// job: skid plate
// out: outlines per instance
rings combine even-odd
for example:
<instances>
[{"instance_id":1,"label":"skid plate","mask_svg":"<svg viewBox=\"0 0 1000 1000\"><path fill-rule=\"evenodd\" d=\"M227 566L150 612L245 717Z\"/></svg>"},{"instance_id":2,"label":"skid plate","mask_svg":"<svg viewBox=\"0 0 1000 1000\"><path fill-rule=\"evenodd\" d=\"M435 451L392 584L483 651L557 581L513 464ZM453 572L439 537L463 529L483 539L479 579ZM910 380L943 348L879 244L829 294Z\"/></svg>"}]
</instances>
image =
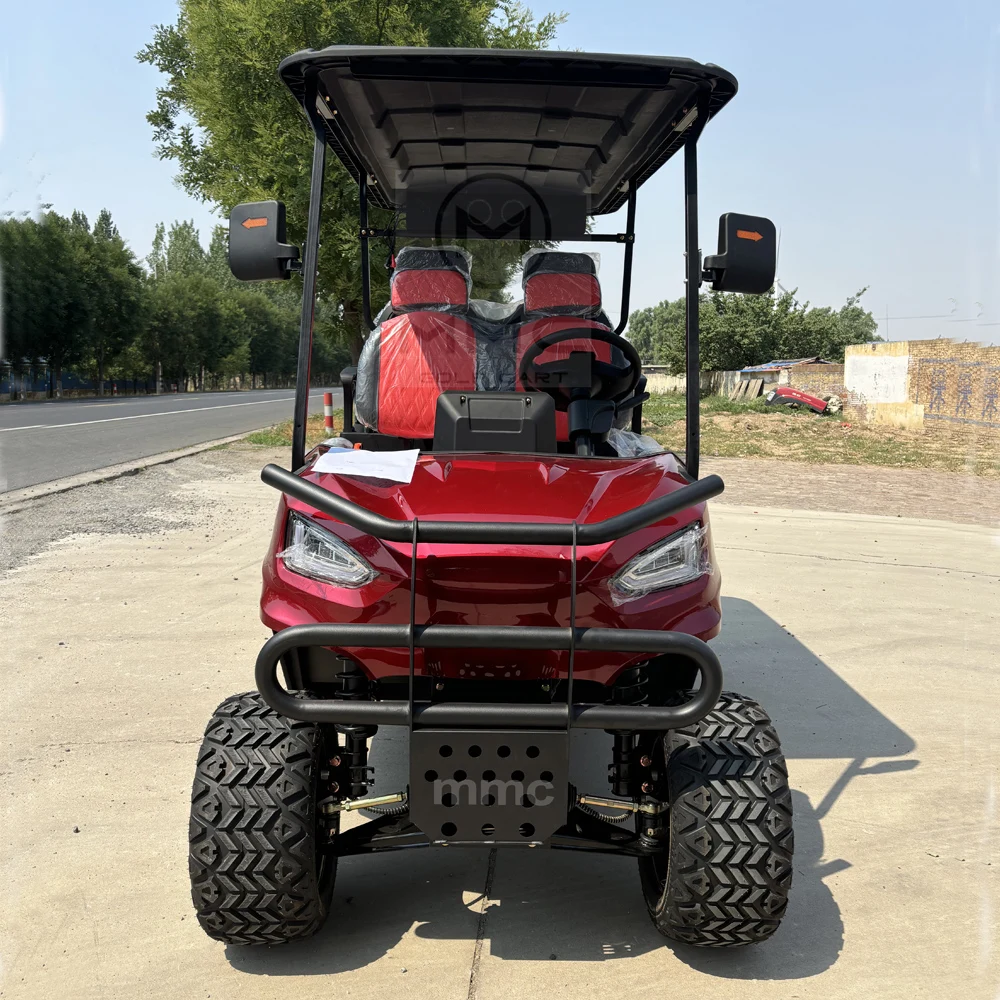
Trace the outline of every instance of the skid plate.
<instances>
[{"instance_id":1,"label":"skid plate","mask_svg":"<svg viewBox=\"0 0 1000 1000\"><path fill-rule=\"evenodd\" d=\"M569 737L565 731L503 731L424 729L411 732L410 753L409 817L434 843L492 845L536 845L545 841L568 820L568 794Z\"/></svg>"}]
</instances>

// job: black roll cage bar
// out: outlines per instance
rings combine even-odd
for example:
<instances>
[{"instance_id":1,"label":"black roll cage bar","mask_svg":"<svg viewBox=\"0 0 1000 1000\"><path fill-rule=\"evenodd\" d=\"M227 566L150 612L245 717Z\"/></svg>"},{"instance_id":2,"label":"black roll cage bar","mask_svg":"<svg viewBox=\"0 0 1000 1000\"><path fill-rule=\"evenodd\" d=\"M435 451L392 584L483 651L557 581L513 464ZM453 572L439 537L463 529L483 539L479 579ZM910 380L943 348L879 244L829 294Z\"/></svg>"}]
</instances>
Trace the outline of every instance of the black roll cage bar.
<instances>
[{"instance_id":1,"label":"black roll cage bar","mask_svg":"<svg viewBox=\"0 0 1000 1000\"><path fill-rule=\"evenodd\" d=\"M702 86L696 99L697 113L687 127L684 142L685 256L686 440L684 462L691 479L698 479L700 451L700 398L699 291L703 278L702 257L698 242L697 189L697 142L709 118L711 91ZM307 231L302 262L303 287L292 441L292 469L304 466L310 382L322 199L324 186L327 148L327 125L316 110L317 78L315 72L307 73L307 97L303 102L314 136ZM414 238L434 238L437 234L405 230L377 229L368 224L368 177L364 164L359 164L359 231L362 283L362 317L369 331L375 328L371 307L370 240L395 235ZM627 180L626 224L624 233L584 233L574 241L609 242L624 245L624 260L620 318L613 332L620 335L628 322L634 245L637 184L634 178Z\"/></svg>"},{"instance_id":2,"label":"black roll cage bar","mask_svg":"<svg viewBox=\"0 0 1000 1000\"><path fill-rule=\"evenodd\" d=\"M274 634L259 651L255 671L256 684L265 701L283 716L309 722L332 724L500 728L662 730L682 727L703 718L716 702L722 689L722 668L716 653L702 640L682 632L626 629L576 627L577 547L616 540L723 493L724 482L715 474L600 522L585 523L420 521L386 518L271 463L261 471L262 482L377 539L410 543L409 624L349 623L320 623L289 626ZM569 626L492 626L416 624L417 552L420 543L551 545L570 548ZM456 702L418 705L415 698L415 650L491 648L568 651L566 702L514 704ZM309 646L402 648L409 650L408 700L380 701L298 698L281 685L276 672L283 653ZM573 701L574 666L576 650L679 655L696 665L701 682L691 699L679 705L586 704Z\"/></svg>"}]
</instances>

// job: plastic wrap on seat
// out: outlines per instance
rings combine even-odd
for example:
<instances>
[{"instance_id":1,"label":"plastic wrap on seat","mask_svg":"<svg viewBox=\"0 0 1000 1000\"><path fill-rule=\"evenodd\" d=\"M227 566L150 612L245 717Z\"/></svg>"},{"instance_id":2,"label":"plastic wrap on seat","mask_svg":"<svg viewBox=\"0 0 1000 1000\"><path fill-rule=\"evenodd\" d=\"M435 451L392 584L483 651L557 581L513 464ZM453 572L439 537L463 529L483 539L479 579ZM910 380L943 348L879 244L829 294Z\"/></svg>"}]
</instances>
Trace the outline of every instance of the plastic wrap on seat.
<instances>
[{"instance_id":1,"label":"plastic wrap on seat","mask_svg":"<svg viewBox=\"0 0 1000 1000\"><path fill-rule=\"evenodd\" d=\"M644 457L663 454L666 450L650 436L615 427L608 433L608 442L614 449L619 457L628 458Z\"/></svg>"},{"instance_id":2,"label":"plastic wrap on seat","mask_svg":"<svg viewBox=\"0 0 1000 1000\"><path fill-rule=\"evenodd\" d=\"M458 316L422 310L388 319L367 341L358 364L356 411L363 424L384 434L410 439L428 439L433 437L435 411L438 394L446 390L471 391L476 390L476 338L472 327Z\"/></svg>"},{"instance_id":3,"label":"plastic wrap on seat","mask_svg":"<svg viewBox=\"0 0 1000 1000\"><path fill-rule=\"evenodd\" d=\"M398 251L390 284L390 301L394 313L429 310L449 312L466 312L471 288L471 255L458 247L419 247L407 246Z\"/></svg>"},{"instance_id":4,"label":"plastic wrap on seat","mask_svg":"<svg viewBox=\"0 0 1000 1000\"><path fill-rule=\"evenodd\" d=\"M479 322L474 324L476 329L476 389L480 391L508 391L512 392L517 390L516 353L516 339L513 330L509 326Z\"/></svg>"},{"instance_id":5,"label":"plastic wrap on seat","mask_svg":"<svg viewBox=\"0 0 1000 1000\"><path fill-rule=\"evenodd\" d=\"M356 421L370 430L376 430L378 426L378 393L381 326L378 326L367 338L360 353L355 380L354 408Z\"/></svg>"},{"instance_id":6,"label":"plastic wrap on seat","mask_svg":"<svg viewBox=\"0 0 1000 1000\"><path fill-rule=\"evenodd\" d=\"M522 284L524 295L524 312L527 317L566 315L585 317L592 317L600 313L602 305L600 285L597 276L599 259L596 255L555 251L533 250L522 259Z\"/></svg>"}]
</instances>

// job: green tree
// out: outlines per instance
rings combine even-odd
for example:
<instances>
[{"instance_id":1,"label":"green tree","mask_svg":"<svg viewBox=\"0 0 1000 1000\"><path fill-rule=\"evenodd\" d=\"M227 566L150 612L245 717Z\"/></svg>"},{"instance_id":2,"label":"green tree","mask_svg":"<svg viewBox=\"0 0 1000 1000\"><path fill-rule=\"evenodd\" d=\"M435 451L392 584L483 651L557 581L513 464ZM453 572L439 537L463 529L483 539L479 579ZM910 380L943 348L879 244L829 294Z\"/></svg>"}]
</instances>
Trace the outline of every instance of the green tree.
<instances>
[{"instance_id":1,"label":"green tree","mask_svg":"<svg viewBox=\"0 0 1000 1000\"><path fill-rule=\"evenodd\" d=\"M228 227L221 225L216 225L213 230L209 247L205 257L205 272L222 287L232 291L238 289L245 284L234 277L230 269L228 259Z\"/></svg>"},{"instance_id":2,"label":"green tree","mask_svg":"<svg viewBox=\"0 0 1000 1000\"><path fill-rule=\"evenodd\" d=\"M62 370L77 363L84 357L92 309L92 290L86 281L84 259L90 236L85 217L76 213L71 220L47 210L39 220L7 218L0 223L0 265L3 290L3 353L16 372L21 372L26 363L45 361L50 365L55 395L61 395Z\"/></svg>"},{"instance_id":3,"label":"green tree","mask_svg":"<svg viewBox=\"0 0 1000 1000\"><path fill-rule=\"evenodd\" d=\"M336 44L387 44L538 49L550 43L564 15L550 14L538 19L519 3L494 0L373 0L363 3L330 3L325 0L257 0L253 3L225 3L222 16L218 0L181 0L177 23L156 27L152 41L137 56L167 76L149 118L160 157L175 160L184 189L229 211L238 202L276 197L287 204L290 239L303 241L309 183L310 128L275 72L280 60L298 50ZM325 189L318 292L331 306L330 335L345 340L356 358L362 342L360 264L357 237L358 191L339 163L331 165ZM496 298L516 268L522 247L497 245L481 263ZM378 253L373 254L373 277L377 295L386 296L387 284ZM389 216L372 219L375 224L388 224Z\"/></svg>"},{"instance_id":4,"label":"green tree","mask_svg":"<svg viewBox=\"0 0 1000 1000\"><path fill-rule=\"evenodd\" d=\"M163 376L185 387L189 376L199 372L204 361L204 329L217 328L222 322L221 296L218 287L205 276L168 273L165 277L151 283L149 289L147 319L143 335L143 346L146 359L161 371Z\"/></svg>"},{"instance_id":5,"label":"green tree","mask_svg":"<svg viewBox=\"0 0 1000 1000\"><path fill-rule=\"evenodd\" d=\"M144 301L143 272L131 251L120 236L107 210L102 210L89 241L82 242L81 272L89 292L89 320L87 326L87 356L95 372L99 396L103 396L107 369L140 333L144 317Z\"/></svg>"},{"instance_id":6,"label":"green tree","mask_svg":"<svg viewBox=\"0 0 1000 1000\"><path fill-rule=\"evenodd\" d=\"M782 358L818 356L831 361L843 361L846 345L878 340L876 319L859 303L865 289L849 298L839 310L797 302L794 291L776 295L773 289L765 295L745 295L711 292L701 294L699 318L702 370L736 370ZM685 371L685 302L681 298L631 313L627 334L645 362L667 365L674 374Z\"/></svg>"}]
</instances>

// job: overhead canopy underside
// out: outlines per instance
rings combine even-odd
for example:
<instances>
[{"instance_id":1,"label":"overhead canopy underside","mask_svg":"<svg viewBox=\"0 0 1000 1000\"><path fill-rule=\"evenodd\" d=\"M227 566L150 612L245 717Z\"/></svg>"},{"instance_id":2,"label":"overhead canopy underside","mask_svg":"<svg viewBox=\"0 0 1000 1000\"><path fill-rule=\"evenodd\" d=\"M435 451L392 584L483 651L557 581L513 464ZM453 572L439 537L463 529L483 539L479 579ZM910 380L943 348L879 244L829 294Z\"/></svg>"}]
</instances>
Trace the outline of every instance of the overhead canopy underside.
<instances>
[{"instance_id":1,"label":"overhead canopy underside","mask_svg":"<svg viewBox=\"0 0 1000 1000\"><path fill-rule=\"evenodd\" d=\"M485 235L494 238L571 238L585 231L587 217L616 211L627 198L628 184L640 185L683 145L686 130L696 123L699 94L703 94L710 118L736 93L736 78L720 68L683 59L567 52L337 46L301 52L283 61L279 73L356 181L368 176L369 200L376 206L406 212L408 230L428 230L443 236Z\"/></svg>"}]
</instances>

